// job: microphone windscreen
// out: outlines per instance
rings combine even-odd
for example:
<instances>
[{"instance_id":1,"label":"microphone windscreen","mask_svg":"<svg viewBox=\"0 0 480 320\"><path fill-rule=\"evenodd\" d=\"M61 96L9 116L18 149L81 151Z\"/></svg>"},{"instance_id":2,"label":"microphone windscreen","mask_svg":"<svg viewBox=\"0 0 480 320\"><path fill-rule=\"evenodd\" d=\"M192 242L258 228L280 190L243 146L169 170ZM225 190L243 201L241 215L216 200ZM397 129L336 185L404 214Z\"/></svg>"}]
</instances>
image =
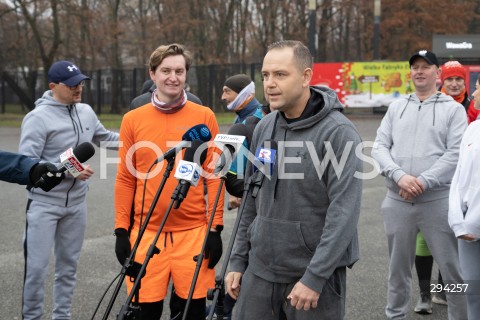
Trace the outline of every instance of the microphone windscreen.
<instances>
[{"instance_id":1,"label":"microphone windscreen","mask_svg":"<svg viewBox=\"0 0 480 320\"><path fill-rule=\"evenodd\" d=\"M256 126L261 119L255 116L249 116L245 121L245 125L247 129L248 134L246 135L247 141L249 144L250 145L252 138L254 130Z\"/></svg>"},{"instance_id":2,"label":"microphone windscreen","mask_svg":"<svg viewBox=\"0 0 480 320\"><path fill-rule=\"evenodd\" d=\"M237 123L235 125L234 123L228 131L228 134L231 135L245 136L248 134L248 130L244 123Z\"/></svg>"},{"instance_id":3,"label":"microphone windscreen","mask_svg":"<svg viewBox=\"0 0 480 320\"><path fill-rule=\"evenodd\" d=\"M82 163L87 161L88 160L95 154L95 150L93 146L90 142L83 142L77 146L73 149L73 153L78 160L78 161Z\"/></svg>"},{"instance_id":4,"label":"microphone windscreen","mask_svg":"<svg viewBox=\"0 0 480 320\"><path fill-rule=\"evenodd\" d=\"M204 124L198 124L189 129L182 137L182 140L187 141L201 140L201 141L205 142L210 141L212 137L209 128Z\"/></svg>"},{"instance_id":5,"label":"microphone windscreen","mask_svg":"<svg viewBox=\"0 0 480 320\"><path fill-rule=\"evenodd\" d=\"M203 144L203 141L196 139L198 140L193 140L190 147L186 148L184 158L183 160L191 162L195 162L201 166L204 162L206 158L207 148L203 149L201 154L200 155L197 159L195 155L200 146ZM194 160L197 160L198 158L199 162Z\"/></svg>"}]
</instances>

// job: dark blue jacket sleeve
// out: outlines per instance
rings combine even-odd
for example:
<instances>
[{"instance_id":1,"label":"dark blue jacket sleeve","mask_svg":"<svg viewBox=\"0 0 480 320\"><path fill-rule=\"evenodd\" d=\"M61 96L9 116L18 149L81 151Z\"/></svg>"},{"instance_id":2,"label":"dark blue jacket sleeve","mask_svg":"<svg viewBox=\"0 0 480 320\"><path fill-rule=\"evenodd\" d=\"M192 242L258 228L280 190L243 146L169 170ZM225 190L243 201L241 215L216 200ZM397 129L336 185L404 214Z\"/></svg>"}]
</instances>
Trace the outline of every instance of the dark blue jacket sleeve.
<instances>
[{"instance_id":1,"label":"dark blue jacket sleeve","mask_svg":"<svg viewBox=\"0 0 480 320\"><path fill-rule=\"evenodd\" d=\"M0 151L0 180L25 185L30 184L30 180L29 176L30 170L33 166L39 162L39 160L35 160L23 155L18 154L4 151Z\"/></svg>"}]
</instances>

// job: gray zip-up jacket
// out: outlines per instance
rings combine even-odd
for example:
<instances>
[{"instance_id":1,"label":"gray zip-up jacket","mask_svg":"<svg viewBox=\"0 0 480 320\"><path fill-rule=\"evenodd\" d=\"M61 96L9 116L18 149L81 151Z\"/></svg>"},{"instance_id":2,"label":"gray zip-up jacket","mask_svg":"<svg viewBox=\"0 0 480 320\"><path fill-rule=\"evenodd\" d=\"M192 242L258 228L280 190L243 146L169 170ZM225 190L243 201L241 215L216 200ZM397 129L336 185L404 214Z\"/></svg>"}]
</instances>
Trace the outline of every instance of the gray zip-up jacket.
<instances>
[{"instance_id":1,"label":"gray zip-up jacket","mask_svg":"<svg viewBox=\"0 0 480 320\"><path fill-rule=\"evenodd\" d=\"M268 281L279 283L290 283L299 281L317 292L321 292L326 282L338 267L351 266L358 260L359 253L357 227L360 210L362 187L362 181L354 176L355 172L362 173L362 163L355 153L357 146L361 147L361 139L354 125L341 113L342 107L334 91L327 88L311 87L312 95L300 119L289 124L281 113L273 112L262 119L255 128L251 149L252 153L268 139L272 139L278 142L278 155L271 179L265 179L255 200L248 194L230 262L230 271L243 272L248 268L256 275ZM252 170L251 165L247 167L247 177Z\"/></svg>"},{"instance_id":2,"label":"gray zip-up jacket","mask_svg":"<svg viewBox=\"0 0 480 320\"><path fill-rule=\"evenodd\" d=\"M65 105L58 102L52 97L52 93L49 89L35 102L36 107L24 117L21 128L21 135L19 147L19 153L24 154L32 158L50 162L60 166L60 155L68 149L73 148L84 142L92 142L99 146L101 141L118 141L119 134L108 130L101 124L95 113L89 105L82 103L71 105ZM82 181L67 175L63 181L49 192L45 192L39 188L32 188L28 194L29 199L62 206L69 206L78 204L84 201L88 188L88 181Z\"/></svg>"},{"instance_id":3,"label":"gray zip-up jacket","mask_svg":"<svg viewBox=\"0 0 480 320\"><path fill-rule=\"evenodd\" d=\"M426 189L420 196L413 198L412 202L424 202L447 197L449 196L450 183L455 171L458 159L460 142L467 125L467 119L465 109L451 97L437 91L422 103L415 93L391 103L378 130L372 153L373 158L378 161L381 173L385 178L389 197L403 201L399 194L397 183L403 175L408 174L419 178Z\"/></svg>"}]
</instances>

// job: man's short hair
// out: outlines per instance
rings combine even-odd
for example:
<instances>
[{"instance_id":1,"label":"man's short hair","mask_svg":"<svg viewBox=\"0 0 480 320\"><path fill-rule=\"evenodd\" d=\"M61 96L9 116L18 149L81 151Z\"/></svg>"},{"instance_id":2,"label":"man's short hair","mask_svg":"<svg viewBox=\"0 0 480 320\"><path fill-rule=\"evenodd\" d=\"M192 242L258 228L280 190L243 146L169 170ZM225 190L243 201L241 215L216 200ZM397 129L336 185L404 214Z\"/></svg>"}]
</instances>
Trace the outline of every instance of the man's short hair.
<instances>
[{"instance_id":1,"label":"man's short hair","mask_svg":"<svg viewBox=\"0 0 480 320\"><path fill-rule=\"evenodd\" d=\"M283 40L271 44L268 48L268 52L269 51L276 49L293 48L294 58L296 61L298 66L302 71L307 68L313 69L313 58L308 48L302 42L294 40Z\"/></svg>"},{"instance_id":2,"label":"man's short hair","mask_svg":"<svg viewBox=\"0 0 480 320\"><path fill-rule=\"evenodd\" d=\"M185 58L186 70L188 71L192 63L192 57L190 52L185 49L182 45L174 43L175 44L163 45L157 47L153 52L150 57L149 64L149 69L155 73L156 68L160 65L165 58L171 56L181 55Z\"/></svg>"}]
</instances>

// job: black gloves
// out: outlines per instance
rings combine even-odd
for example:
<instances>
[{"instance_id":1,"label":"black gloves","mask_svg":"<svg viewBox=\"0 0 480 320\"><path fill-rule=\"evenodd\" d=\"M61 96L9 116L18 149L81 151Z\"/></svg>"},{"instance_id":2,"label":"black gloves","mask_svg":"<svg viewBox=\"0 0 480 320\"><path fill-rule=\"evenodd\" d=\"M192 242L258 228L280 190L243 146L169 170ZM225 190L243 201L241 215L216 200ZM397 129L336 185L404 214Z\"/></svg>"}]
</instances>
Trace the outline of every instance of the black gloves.
<instances>
[{"instance_id":1,"label":"black gloves","mask_svg":"<svg viewBox=\"0 0 480 320\"><path fill-rule=\"evenodd\" d=\"M121 228L117 228L114 232L116 238L115 251L117 259L122 266L125 264L126 259L130 257L131 251L131 247L129 238L127 230ZM131 261L130 265L126 270L126 275L136 278L138 275L142 266L143 265L135 261ZM142 274L142 279L146 273L146 268Z\"/></svg>"},{"instance_id":2,"label":"black gloves","mask_svg":"<svg viewBox=\"0 0 480 320\"><path fill-rule=\"evenodd\" d=\"M208 235L208 237L205 249L205 259L209 259L208 266L209 269L213 269L220 259L222 255L223 250L222 241L220 233L220 231L210 231Z\"/></svg>"},{"instance_id":3,"label":"black gloves","mask_svg":"<svg viewBox=\"0 0 480 320\"><path fill-rule=\"evenodd\" d=\"M131 250L130 242L127 230L122 228L117 228L114 233L116 236L115 251L117 259L121 265L124 265L126 259L130 256Z\"/></svg>"},{"instance_id":4,"label":"black gloves","mask_svg":"<svg viewBox=\"0 0 480 320\"><path fill-rule=\"evenodd\" d=\"M38 187L47 192L54 188L56 186L63 180L65 176L63 172L59 172L55 165L46 161L45 163L39 163L33 166L30 170L29 176L33 186Z\"/></svg>"}]
</instances>

